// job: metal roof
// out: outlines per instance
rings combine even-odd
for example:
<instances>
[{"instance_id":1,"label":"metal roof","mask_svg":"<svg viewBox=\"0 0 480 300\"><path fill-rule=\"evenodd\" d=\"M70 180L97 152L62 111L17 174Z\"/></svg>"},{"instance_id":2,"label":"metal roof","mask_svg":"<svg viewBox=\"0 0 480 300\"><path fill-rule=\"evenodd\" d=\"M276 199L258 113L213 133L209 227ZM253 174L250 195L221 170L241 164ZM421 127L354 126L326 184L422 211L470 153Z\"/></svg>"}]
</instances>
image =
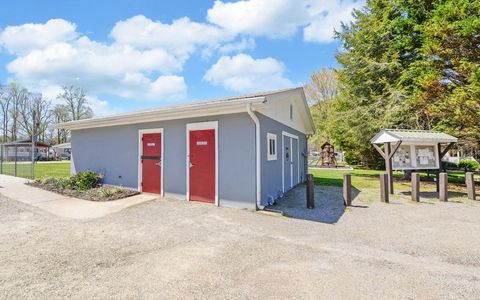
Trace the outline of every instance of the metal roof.
<instances>
[{"instance_id":1,"label":"metal roof","mask_svg":"<svg viewBox=\"0 0 480 300\"><path fill-rule=\"evenodd\" d=\"M371 139L371 144L379 144L387 142L396 142L400 141L405 142L427 142L446 143L457 142L458 140L457 138L448 134L436 131L420 130L394 129L383 129Z\"/></svg>"},{"instance_id":2,"label":"metal roof","mask_svg":"<svg viewBox=\"0 0 480 300\"><path fill-rule=\"evenodd\" d=\"M79 129L121 125L178 119L207 116L231 113L245 112L246 104L250 103L255 111L265 105L266 96L293 91L301 92L309 124L313 132L315 127L303 91L303 87L294 88L284 89L225 98L214 99L206 101L194 102L182 105L168 106L125 113L102 117L98 117L67 122L54 125L56 128L74 130Z\"/></svg>"},{"instance_id":3,"label":"metal roof","mask_svg":"<svg viewBox=\"0 0 480 300\"><path fill-rule=\"evenodd\" d=\"M0 145L9 147L12 146L31 146L31 139L27 139L23 140L20 140L2 143ZM43 147L47 148L52 146L48 144L38 141L36 143L37 148L38 147Z\"/></svg>"},{"instance_id":4,"label":"metal roof","mask_svg":"<svg viewBox=\"0 0 480 300\"><path fill-rule=\"evenodd\" d=\"M52 145L53 148L62 149L67 149L71 148L71 143L67 142L69 143L64 143L60 144Z\"/></svg>"}]
</instances>

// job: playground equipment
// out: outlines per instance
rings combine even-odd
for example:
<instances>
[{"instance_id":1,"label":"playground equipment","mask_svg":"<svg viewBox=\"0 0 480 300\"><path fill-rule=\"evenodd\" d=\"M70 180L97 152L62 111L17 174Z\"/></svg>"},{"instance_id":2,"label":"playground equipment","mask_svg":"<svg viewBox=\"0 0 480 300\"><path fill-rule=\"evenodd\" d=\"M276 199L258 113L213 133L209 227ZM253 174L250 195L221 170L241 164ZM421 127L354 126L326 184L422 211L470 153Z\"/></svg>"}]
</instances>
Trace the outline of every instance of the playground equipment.
<instances>
[{"instance_id":1,"label":"playground equipment","mask_svg":"<svg viewBox=\"0 0 480 300\"><path fill-rule=\"evenodd\" d=\"M337 167L336 157L335 153L334 146L328 142L325 142L321 147L320 157L319 161L321 162L321 166L326 166L330 167L332 166Z\"/></svg>"}]
</instances>

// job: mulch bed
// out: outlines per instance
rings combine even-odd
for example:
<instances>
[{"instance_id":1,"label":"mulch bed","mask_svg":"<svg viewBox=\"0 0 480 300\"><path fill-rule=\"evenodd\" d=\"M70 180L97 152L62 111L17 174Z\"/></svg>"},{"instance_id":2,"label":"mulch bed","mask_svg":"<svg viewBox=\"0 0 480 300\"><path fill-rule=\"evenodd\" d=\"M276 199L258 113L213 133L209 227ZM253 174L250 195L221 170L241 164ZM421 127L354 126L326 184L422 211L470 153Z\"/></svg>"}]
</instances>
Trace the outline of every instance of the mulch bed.
<instances>
[{"instance_id":1,"label":"mulch bed","mask_svg":"<svg viewBox=\"0 0 480 300\"><path fill-rule=\"evenodd\" d=\"M100 202L116 200L140 194L139 192L135 190L104 185L100 187L95 188L83 191L67 189L60 189L48 184L43 184L36 182L29 182L25 184L63 195L82 199L92 201L96 201ZM101 195L100 190L105 188L110 189L114 189L119 192L117 192L110 196L106 197Z\"/></svg>"}]
</instances>

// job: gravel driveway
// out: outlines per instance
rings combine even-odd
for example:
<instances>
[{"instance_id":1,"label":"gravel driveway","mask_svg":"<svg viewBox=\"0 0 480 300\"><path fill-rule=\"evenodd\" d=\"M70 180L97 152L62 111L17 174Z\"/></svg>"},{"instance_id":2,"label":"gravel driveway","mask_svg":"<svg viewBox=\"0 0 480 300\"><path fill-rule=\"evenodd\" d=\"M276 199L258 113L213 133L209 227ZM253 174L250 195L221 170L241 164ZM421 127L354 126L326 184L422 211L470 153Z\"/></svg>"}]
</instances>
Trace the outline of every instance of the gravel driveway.
<instances>
[{"instance_id":1,"label":"gravel driveway","mask_svg":"<svg viewBox=\"0 0 480 300\"><path fill-rule=\"evenodd\" d=\"M142 204L103 218L86 221L80 221L58 218L36 208L0 197L0 298L65 298L88 299L123 298L127 299L150 298L219 298L228 299L237 298L378 299L440 299L451 298L480 299L480 202L444 203L429 201L418 204L394 199L390 205L374 202L346 209L335 222L317 222L172 200L160 200ZM361 193L355 201L361 201Z\"/></svg>"}]
</instances>

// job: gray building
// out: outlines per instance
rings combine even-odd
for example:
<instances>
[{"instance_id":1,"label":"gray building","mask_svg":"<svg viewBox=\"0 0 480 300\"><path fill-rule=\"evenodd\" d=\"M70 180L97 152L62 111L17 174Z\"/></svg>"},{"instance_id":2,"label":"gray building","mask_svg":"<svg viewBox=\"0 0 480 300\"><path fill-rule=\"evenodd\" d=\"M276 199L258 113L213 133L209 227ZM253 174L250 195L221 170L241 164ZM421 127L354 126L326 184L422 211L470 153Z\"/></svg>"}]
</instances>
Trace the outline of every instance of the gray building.
<instances>
[{"instance_id":1,"label":"gray building","mask_svg":"<svg viewBox=\"0 0 480 300\"><path fill-rule=\"evenodd\" d=\"M72 165L71 173L90 170L104 174L104 183L137 189L143 192L154 193L189 201L200 201L222 206L245 208L262 208L280 197L291 188L305 180L307 171L307 137L314 133L314 126L302 87L290 89L160 108L69 122L60 124L59 128L71 130Z\"/></svg>"}]
</instances>

